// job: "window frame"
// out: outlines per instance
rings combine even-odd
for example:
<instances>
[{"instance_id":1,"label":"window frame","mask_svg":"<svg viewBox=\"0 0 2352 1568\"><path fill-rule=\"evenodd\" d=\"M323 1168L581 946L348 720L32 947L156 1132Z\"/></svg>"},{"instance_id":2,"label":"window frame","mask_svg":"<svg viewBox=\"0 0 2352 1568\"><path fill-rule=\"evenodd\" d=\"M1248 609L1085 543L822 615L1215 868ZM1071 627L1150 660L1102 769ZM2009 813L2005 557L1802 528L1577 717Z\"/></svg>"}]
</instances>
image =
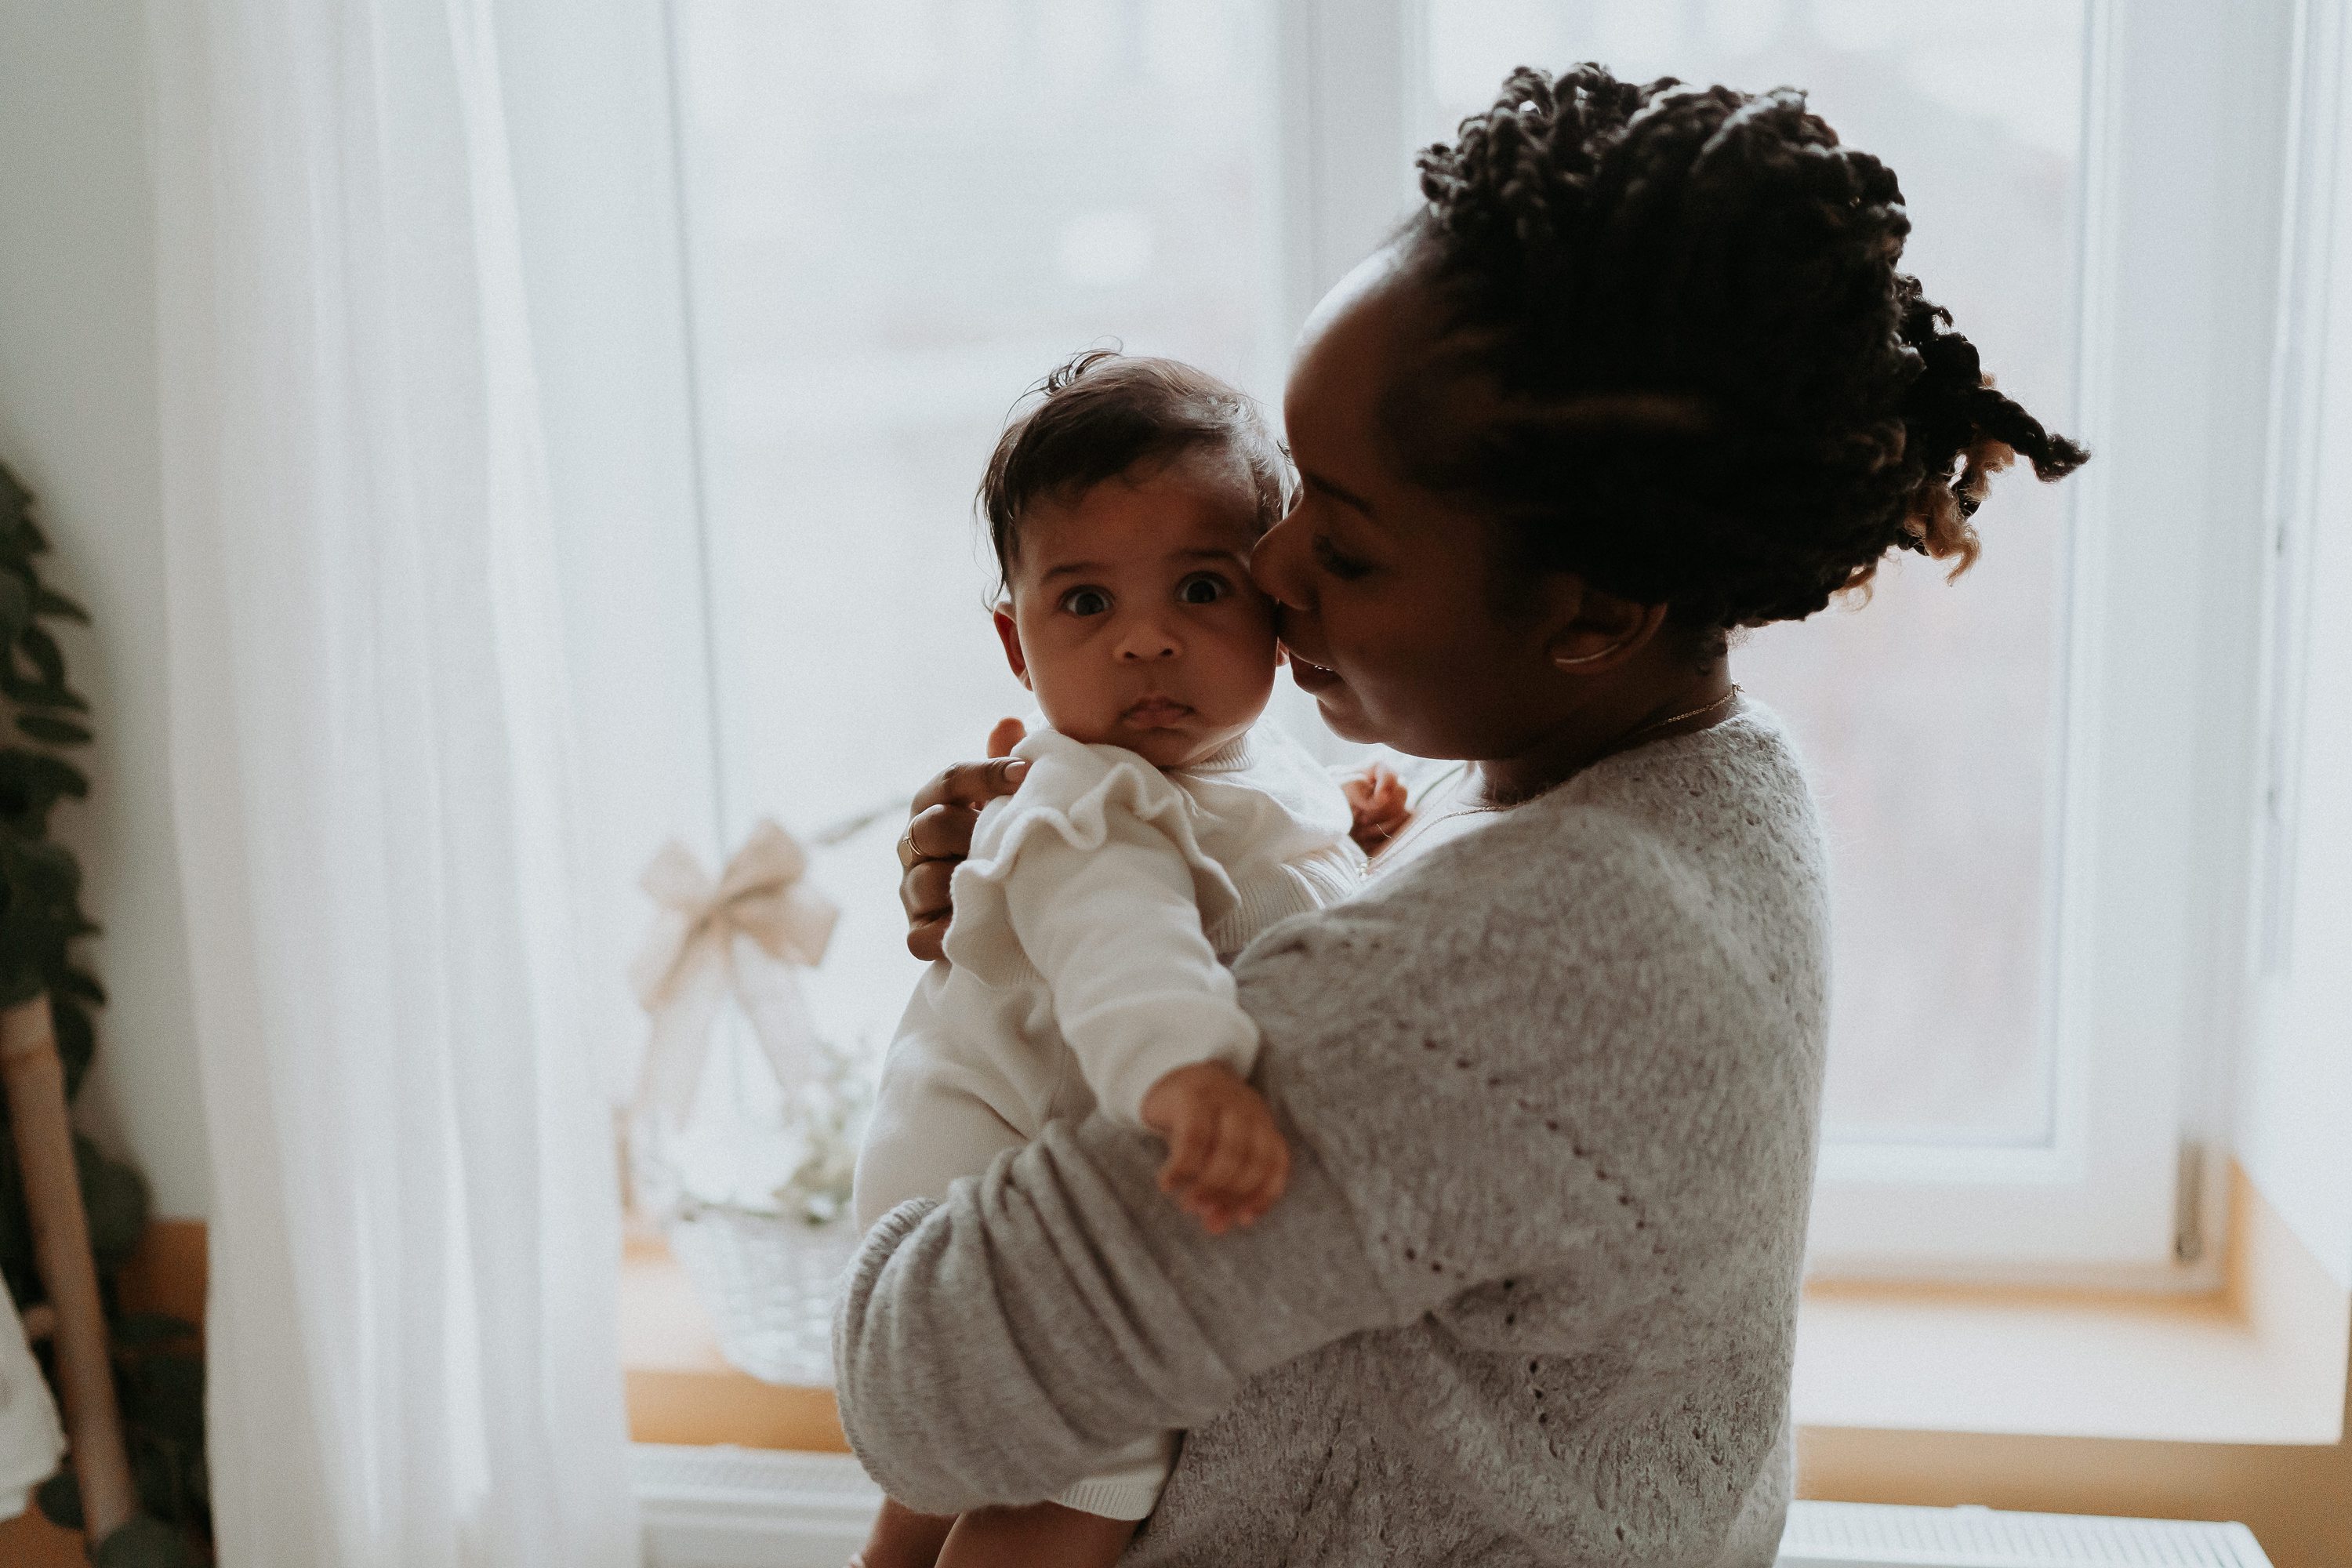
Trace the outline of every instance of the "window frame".
<instances>
[{"instance_id":1,"label":"window frame","mask_svg":"<svg viewBox=\"0 0 2352 1568\"><path fill-rule=\"evenodd\" d=\"M2029 1149L1841 1143L1825 1148L1816 1194L1811 1266L1816 1276L2035 1281L2199 1290L2215 1284L2233 1080L2250 1008L2248 971L2267 727L2274 722L2266 605L2269 531L2257 523L2280 458L2269 433L2284 416L2275 382L2286 177L2281 154L2321 0L2256 0L2227 9L2184 0L2088 0L2079 403L2071 423L2098 457L2073 481L2064 743L2053 813L2051 1025L2058 1066L2053 1138ZM1412 95L1426 78L1424 0L1285 0L1271 15L1285 250L1279 287L1291 321L1383 238L1412 204ZM650 213L632 284L659 279L657 361L687 362L694 285L680 210ZM690 385L665 386L660 507L664 538L683 546L708 526L688 473L704 437ZM709 757L719 720L700 637L667 640L668 689L698 694L706 710L674 713L666 754ZM674 115L638 183L669 204L688 179ZM699 567L689 555L663 568L677 599ZM609 569L599 574L601 600L619 602L623 587ZM646 0L673 47L672 7ZM711 616L705 582L692 620L698 635ZM650 799L631 808L650 824L663 808Z\"/></svg>"},{"instance_id":2,"label":"window frame","mask_svg":"<svg viewBox=\"0 0 2352 1568\"><path fill-rule=\"evenodd\" d=\"M2284 111L2308 27L2298 0L2216 8L2184 0L2087 0L2078 401L2071 424L2098 458L2072 481L2062 728L2055 770L2045 1026L2053 1074L2052 1136L2034 1148L1842 1142L1824 1146L1816 1191L1811 1265L1815 1277L1993 1280L2205 1290L2216 1282L2231 1079L2240 1043L2263 737L2264 530L2255 524L2265 495L2274 316L2281 265ZM1285 166L1304 177L1290 276L1305 304L1376 243L1412 203L1410 130L1425 78L1425 0L1301 0L1282 35L1292 101Z\"/></svg>"}]
</instances>

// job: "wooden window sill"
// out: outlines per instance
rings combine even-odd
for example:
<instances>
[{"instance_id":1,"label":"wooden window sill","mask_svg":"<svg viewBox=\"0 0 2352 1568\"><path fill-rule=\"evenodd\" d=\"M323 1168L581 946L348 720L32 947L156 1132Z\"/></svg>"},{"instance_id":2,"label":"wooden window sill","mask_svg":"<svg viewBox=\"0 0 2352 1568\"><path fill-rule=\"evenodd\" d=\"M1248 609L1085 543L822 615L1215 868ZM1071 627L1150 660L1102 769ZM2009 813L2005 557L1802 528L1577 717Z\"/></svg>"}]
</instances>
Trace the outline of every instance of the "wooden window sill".
<instances>
[{"instance_id":1,"label":"wooden window sill","mask_svg":"<svg viewBox=\"0 0 2352 1568\"><path fill-rule=\"evenodd\" d=\"M2242 1175L2233 1180L2233 1247L2228 1291L2213 1298L2172 1298L1822 1284L1809 1289L1800 1325L1794 1401L1800 1426L1821 1432L1892 1430L2226 1444L2334 1444L2343 1437L2347 1346L2352 1346L2352 1302ZM638 1442L845 1451L830 1390L770 1386L727 1365L706 1315L658 1234L640 1229L629 1237L624 1264L621 1327L632 1435Z\"/></svg>"},{"instance_id":2,"label":"wooden window sill","mask_svg":"<svg viewBox=\"0 0 2352 1568\"><path fill-rule=\"evenodd\" d=\"M1800 1323L1794 1400L1800 1425L1811 1428L1881 1429L2223 1444L2335 1444L2343 1436L2347 1346L2352 1346L2352 1300L2241 1173L2232 1177L2232 1243L2226 1290L2218 1296L2180 1298L1815 1283L1808 1290Z\"/></svg>"}]
</instances>

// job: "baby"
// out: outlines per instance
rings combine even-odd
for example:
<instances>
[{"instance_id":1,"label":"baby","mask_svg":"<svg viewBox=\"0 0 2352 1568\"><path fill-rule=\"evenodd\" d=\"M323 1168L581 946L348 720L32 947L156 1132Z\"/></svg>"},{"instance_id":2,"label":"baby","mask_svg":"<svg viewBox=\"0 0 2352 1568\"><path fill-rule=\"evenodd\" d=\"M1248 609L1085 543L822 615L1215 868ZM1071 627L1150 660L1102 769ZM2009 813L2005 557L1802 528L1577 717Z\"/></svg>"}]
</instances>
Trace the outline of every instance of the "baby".
<instances>
[{"instance_id":1,"label":"baby","mask_svg":"<svg viewBox=\"0 0 2352 1568\"><path fill-rule=\"evenodd\" d=\"M1267 1105L1247 1082L1259 1040L1223 964L1271 923L1344 897L1363 871L1348 794L1297 744L1258 723L1281 661L1271 603L1251 583L1248 555L1286 502L1287 462L1250 399L1200 371L1173 362L1095 352L1065 364L1002 437L980 490L1005 590L993 619L1013 671L1034 695L1048 726L1014 749L1030 764L1016 794L984 809L953 886L955 918L893 1041L855 1184L858 1223L867 1226L907 1198L934 1196L1035 1136L1049 1120L1102 1112L1167 1140L1160 1185L1213 1231L1253 1221L1281 1195L1289 1155ZM939 1520L887 1502L862 1557L866 1568L1114 1563L1157 1498L1173 1460L1173 1433L1139 1444L1052 1501Z\"/></svg>"}]
</instances>

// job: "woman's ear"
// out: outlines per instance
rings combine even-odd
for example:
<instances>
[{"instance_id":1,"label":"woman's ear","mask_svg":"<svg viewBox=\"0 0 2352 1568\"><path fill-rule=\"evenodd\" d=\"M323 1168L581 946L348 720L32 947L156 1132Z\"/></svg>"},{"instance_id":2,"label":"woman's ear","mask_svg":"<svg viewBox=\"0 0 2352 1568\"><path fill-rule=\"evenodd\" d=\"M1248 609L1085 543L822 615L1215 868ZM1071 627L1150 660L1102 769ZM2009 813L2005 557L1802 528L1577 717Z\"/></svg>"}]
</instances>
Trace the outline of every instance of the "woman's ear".
<instances>
[{"instance_id":1,"label":"woman's ear","mask_svg":"<svg viewBox=\"0 0 2352 1568\"><path fill-rule=\"evenodd\" d=\"M1622 661L1645 645L1664 624L1668 610L1665 605L1644 605L1593 589L1580 579L1563 576L1553 608L1554 627L1545 645L1548 657L1556 668L1573 674L1599 673Z\"/></svg>"},{"instance_id":2,"label":"woman's ear","mask_svg":"<svg viewBox=\"0 0 2352 1568\"><path fill-rule=\"evenodd\" d=\"M992 611L992 623L1004 650L1009 668L1025 689L1031 689L1031 682L1020 640L1017 624L1013 616L1012 603L1009 598L999 602Z\"/></svg>"}]
</instances>

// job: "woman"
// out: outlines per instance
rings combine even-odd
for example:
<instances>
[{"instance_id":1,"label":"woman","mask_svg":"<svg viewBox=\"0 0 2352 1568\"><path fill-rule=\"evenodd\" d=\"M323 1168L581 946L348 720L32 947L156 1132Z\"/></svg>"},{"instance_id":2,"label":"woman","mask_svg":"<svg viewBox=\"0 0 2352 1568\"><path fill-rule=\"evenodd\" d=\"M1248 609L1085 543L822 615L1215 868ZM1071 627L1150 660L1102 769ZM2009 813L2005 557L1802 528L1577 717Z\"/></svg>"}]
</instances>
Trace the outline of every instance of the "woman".
<instances>
[{"instance_id":1,"label":"woman","mask_svg":"<svg viewBox=\"0 0 2352 1568\"><path fill-rule=\"evenodd\" d=\"M1260 544L1252 571L1278 604L1296 676L1339 734L1471 764L1419 815L1361 896L1276 929L1235 965L1241 1000L1265 1032L1260 1078L1295 1150L1293 1188L1255 1227L1213 1238L1153 1189L1157 1146L1097 1121L1048 1134L942 1205L901 1207L866 1241L838 1324L843 1418L860 1454L897 1497L939 1512L1048 1496L1114 1447L1156 1428L1189 1428L1177 1472L1129 1556L1136 1563L1769 1563L1792 1484L1788 1386L1825 1028L1826 912L1819 827L1789 742L1730 682L1729 629L1811 615L1900 547L1966 565L1978 551L1969 514L2012 452L2055 479L2084 456L1988 385L1971 347L1896 267L1907 224L1894 174L1806 112L1799 96L1625 84L1594 67L1513 76L1495 107L1423 158L1424 207L1400 239L1336 289L1307 325L1285 405L1306 499ZM1003 787L1002 766L951 770L918 802L905 888L918 954L932 954L974 802Z\"/></svg>"}]
</instances>

